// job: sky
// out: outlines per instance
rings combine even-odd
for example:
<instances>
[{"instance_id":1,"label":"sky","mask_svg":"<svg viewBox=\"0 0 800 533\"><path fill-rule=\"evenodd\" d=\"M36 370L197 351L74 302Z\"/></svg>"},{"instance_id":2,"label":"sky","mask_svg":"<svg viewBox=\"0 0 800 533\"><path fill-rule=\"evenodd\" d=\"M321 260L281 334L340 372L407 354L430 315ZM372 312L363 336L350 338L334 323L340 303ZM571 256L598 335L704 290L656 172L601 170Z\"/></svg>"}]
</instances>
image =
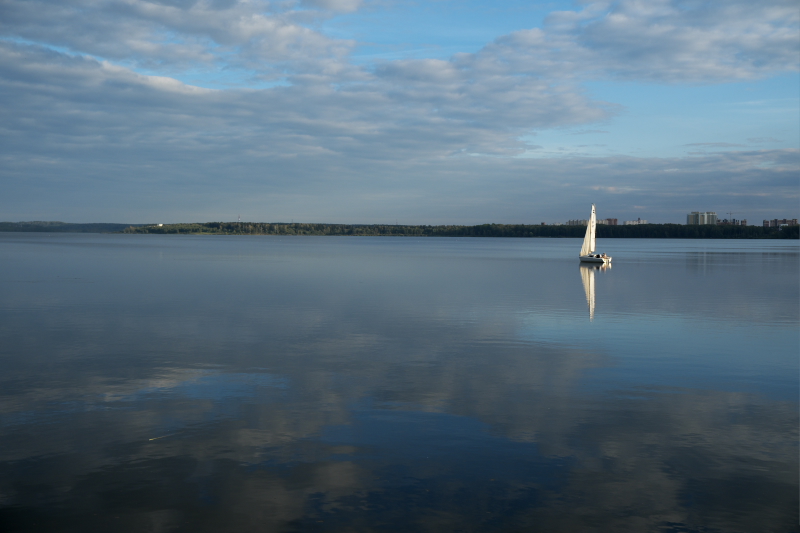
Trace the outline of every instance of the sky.
<instances>
[{"instance_id":1,"label":"sky","mask_svg":"<svg viewBox=\"0 0 800 533\"><path fill-rule=\"evenodd\" d=\"M0 0L0 220L147 223L232 221L423 224L558 223L588 216L593 202L600 218L684 224L689 211L707 211L757 224L768 218L797 218L800 214L800 13L795 0L623 0L610 2L431 0Z\"/></svg>"}]
</instances>

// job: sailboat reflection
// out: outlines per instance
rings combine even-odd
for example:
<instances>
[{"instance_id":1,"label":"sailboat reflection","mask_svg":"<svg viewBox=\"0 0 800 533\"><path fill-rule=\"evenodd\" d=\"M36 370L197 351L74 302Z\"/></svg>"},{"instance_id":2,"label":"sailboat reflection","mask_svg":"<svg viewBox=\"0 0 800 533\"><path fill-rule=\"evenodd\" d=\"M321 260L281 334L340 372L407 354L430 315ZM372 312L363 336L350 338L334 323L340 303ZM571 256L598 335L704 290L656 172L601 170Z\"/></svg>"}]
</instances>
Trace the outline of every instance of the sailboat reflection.
<instances>
[{"instance_id":1,"label":"sailboat reflection","mask_svg":"<svg viewBox=\"0 0 800 533\"><path fill-rule=\"evenodd\" d=\"M590 321L593 320L595 308L595 271L604 271L612 268L610 261L609 263L595 264L582 264L579 266L584 289L589 310Z\"/></svg>"}]
</instances>

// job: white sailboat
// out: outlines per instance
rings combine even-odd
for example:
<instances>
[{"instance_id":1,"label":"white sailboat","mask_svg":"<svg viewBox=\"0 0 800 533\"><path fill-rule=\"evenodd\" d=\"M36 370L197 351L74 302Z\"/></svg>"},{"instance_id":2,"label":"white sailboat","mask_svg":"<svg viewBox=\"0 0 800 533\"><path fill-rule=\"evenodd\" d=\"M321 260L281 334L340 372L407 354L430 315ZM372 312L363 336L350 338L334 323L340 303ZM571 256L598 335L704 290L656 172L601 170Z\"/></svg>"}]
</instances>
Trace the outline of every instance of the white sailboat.
<instances>
[{"instance_id":1,"label":"white sailboat","mask_svg":"<svg viewBox=\"0 0 800 533\"><path fill-rule=\"evenodd\" d=\"M605 254L596 253L596 244L595 240L596 228L596 216L595 205L592 204L591 216L587 226L587 228L583 243L579 256L581 262L596 263L609 263L613 259Z\"/></svg>"}]
</instances>

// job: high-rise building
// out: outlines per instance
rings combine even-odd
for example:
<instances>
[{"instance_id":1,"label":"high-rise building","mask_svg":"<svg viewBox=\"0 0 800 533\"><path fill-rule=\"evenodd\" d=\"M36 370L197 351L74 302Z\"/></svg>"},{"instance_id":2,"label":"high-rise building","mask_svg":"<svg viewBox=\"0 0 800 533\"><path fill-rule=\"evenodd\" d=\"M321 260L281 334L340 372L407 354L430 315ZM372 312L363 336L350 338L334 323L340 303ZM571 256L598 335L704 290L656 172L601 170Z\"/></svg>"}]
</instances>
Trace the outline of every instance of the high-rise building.
<instances>
[{"instance_id":1,"label":"high-rise building","mask_svg":"<svg viewBox=\"0 0 800 533\"><path fill-rule=\"evenodd\" d=\"M798 219L775 219L771 220L763 220L763 227L779 227L783 225L793 226L798 224Z\"/></svg>"},{"instance_id":2,"label":"high-rise building","mask_svg":"<svg viewBox=\"0 0 800 533\"><path fill-rule=\"evenodd\" d=\"M687 215L687 225L710 225L716 224L717 220L716 212L692 212Z\"/></svg>"}]
</instances>

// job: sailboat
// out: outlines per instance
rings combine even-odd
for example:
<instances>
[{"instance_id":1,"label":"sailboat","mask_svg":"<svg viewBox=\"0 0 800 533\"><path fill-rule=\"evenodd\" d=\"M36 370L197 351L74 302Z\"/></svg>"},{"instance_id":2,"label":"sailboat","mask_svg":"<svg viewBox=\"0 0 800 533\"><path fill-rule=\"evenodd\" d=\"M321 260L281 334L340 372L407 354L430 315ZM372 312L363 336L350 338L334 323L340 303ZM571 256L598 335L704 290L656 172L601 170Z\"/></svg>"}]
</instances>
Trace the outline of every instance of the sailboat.
<instances>
[{"instance_id":1,"label":"sailboat","mask_svg":"<svg viewBox=\"0 0 800 533\"><path fill-rule=\"evenodd\" d=\"M596 216L595 205L592 204L591 216L588 222L586 232L581 250L579 256L581 262L596 263L609 263L613 259L605 254L596 253L596 241L595 237L596 231Z\"/></svg>"}]
</instances>

